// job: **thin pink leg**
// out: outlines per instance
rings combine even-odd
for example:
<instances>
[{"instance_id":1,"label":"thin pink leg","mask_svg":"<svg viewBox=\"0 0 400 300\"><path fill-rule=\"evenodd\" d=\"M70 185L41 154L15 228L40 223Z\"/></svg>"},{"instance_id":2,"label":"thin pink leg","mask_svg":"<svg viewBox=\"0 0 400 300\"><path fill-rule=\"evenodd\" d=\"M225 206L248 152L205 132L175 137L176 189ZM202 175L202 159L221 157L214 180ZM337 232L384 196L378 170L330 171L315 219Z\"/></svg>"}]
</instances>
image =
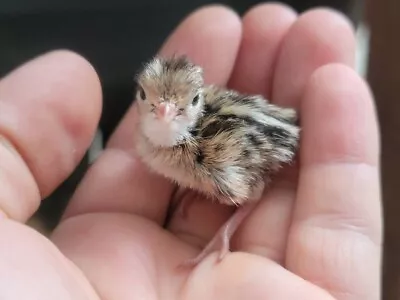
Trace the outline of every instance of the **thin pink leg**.
<instances>
[{"instance_id":1,"label":"thin pink leg","mask_svg":"<svg viewBox=\"0 0 400 300\"><path fill-rule=\"evenodd\" d=\"M182 268L190 268L195 266L201 262L204 258L210 254L216 250L214 249L219 249L218 263L222 260L230 250L230 241L235 232L252 210L255 204L247 204L235 210L235 212L218 231L212 239L198 255L194 258L183 262L179 267ZM221 244L218 246L219 242Z\"/></svg>"}]
</instances>

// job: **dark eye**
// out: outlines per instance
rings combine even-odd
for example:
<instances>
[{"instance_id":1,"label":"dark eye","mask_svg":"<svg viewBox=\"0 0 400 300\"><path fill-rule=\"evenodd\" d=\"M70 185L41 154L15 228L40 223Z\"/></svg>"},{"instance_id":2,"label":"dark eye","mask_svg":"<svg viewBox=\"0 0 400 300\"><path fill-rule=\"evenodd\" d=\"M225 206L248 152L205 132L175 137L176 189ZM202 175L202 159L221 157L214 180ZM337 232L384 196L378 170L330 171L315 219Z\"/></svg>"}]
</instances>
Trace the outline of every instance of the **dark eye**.
<instances>
[{"instance_id":1,"label":"dark eye","mask_svg":"<svg viewBox=\"0 0 400 300\"><path fill-rule=\"evenodd\" d=\"M197 104L199 99L199 95L197 95L193 98L192 103L192 105L196 105Z\"/></svg>"},{"instance_id":2,"label":"dark eye","mask_svg":"<svg viewBox=\"0 0 400 300\"><path fill-rule=\"evenodd\" d=\"M141 99L141 100L145 100L146 99L146 95L143 88L139 85L138 87L139 95Z\"/></svg>"}]
</instances>

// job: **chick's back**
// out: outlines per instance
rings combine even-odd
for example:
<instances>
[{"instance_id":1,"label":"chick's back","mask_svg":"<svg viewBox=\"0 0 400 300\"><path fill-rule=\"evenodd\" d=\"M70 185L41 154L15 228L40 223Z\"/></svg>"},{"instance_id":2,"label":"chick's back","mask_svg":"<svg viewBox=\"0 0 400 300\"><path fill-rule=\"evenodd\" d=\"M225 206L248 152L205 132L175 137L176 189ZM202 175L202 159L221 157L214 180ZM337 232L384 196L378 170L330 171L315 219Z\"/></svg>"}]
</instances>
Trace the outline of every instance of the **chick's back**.
<instances>
[{"instance_id":1,"label":"chick's back","mask_svg":"<svg viewBox=\"0 0 400 300\"><path fill-rule=\"evenodd\" d=\"M263 97L255 95L247 96L231 90L227 90L214 86L207 86L204 92L205 101L204 114L192 132L195 143L190 143L194 156L194 172L202 180L211 180L216 189L217 196L224 197L230 202L239 204L250 199L257 188L267 180L270 174L278 170L282 163L288 163L293 159L298 144L299 130L295 123L297 121L296 112L292 109L278 107L267 102Z\"/></svg>"}]
</instances>

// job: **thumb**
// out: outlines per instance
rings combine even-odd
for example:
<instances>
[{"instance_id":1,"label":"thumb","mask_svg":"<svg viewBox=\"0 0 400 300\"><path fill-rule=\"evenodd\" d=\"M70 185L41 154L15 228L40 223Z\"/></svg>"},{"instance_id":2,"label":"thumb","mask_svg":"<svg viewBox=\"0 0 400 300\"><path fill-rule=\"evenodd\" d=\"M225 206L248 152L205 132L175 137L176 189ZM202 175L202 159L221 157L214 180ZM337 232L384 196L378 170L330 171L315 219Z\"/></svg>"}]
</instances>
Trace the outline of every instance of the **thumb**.
<instances>
[{"instance_id":1,"label":"thumb","mask_svg":"<svg viewBox=\"0 0 400 300\"><path fill-rule=\"evenodd\" d=\"M92 139L99 119L101 108L101 91L98 77L89 63L79 56L71 52L65 51L55 51L47 54L28 62L0 80L0 180L2 184L0 190L0 211L3 215L19 221L24 222L33 214L38 207L42 198L48 196L61 182L67 178L82 158Z\"/></svg>"}]
</instances>

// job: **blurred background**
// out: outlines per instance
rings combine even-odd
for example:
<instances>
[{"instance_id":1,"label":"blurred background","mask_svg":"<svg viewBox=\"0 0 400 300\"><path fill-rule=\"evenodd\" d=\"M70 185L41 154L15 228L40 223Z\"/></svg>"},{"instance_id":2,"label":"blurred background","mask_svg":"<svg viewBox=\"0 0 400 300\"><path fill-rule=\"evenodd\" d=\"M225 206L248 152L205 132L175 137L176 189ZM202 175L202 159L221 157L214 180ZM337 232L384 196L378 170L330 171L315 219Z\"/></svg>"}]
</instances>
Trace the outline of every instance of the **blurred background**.
<instances>
[{"instance_id":1,"label":"blurred background","mask_svg":"<svg viewBox=\"0 0 400 300\"><path fill-rule=\"evenodd\" d=\"M217 3L228 5L241 14L253 6L266 1L246 0L216 1L197 0L67 0L1 0L0 5L0 77L25 61L52 49L67 48L78 52L91 62L98 72L102 83L104 107L99 130L91 148L74 174L48 198L44 200L38 212L30 221L30 225L44 233L50 232L57 223L72 193L85 172L89 163L95 159L105 142L132 101L132 76L142 63L154 55L167 36L184 17L195 9L206 4ZM397 171L400 167L400 137L396 129L400 128L400 98L400 0L287 0L282 2L292 6L299 12L315 7L324 6L336 9L347 15L356 28L357 42L357 69L370 83L376 98L382 137L382 169L385 224L384 278L383 299L388 300L400 299L400 200L400 193L397 184Z\"/></svg>"}]
</instances>

